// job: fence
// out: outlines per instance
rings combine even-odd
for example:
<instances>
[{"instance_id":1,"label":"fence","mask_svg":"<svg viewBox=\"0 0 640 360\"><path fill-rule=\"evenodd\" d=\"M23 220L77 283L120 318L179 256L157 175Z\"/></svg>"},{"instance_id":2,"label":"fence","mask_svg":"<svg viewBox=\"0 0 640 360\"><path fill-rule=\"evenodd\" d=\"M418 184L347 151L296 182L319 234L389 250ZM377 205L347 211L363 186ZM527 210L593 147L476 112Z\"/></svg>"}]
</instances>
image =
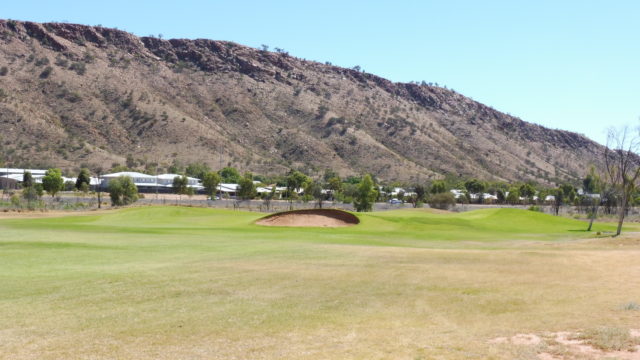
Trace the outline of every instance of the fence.
<instances>
[{"instance_id":1,"label":"fence","mask_svg":"<svg viewBox=\"0 0 640 360\"><path fill-rule=\"evenodd\" d=\"M209 200L188 197L176 198L157 197L153 194L146 194L146 197L138 200L134 205L174 205L204 207L265 212L275 212L304 209L317 208L318 204L314 202L307 202L297 201L291 202L284 200L272 200L268 202L261 200L246 200L242 201L233 199ZM65 193L55 197L43 196L41 200L28 204L23 198L20 205L13 204L8 194L0 193L0 208L7 210L13 208L33 208L49 210L83 210L96 209L98 205L97 197L93 195L88 196ZM457 204L449 210L457 212L463 212L481 209L510 208L519 209L530 209L530 205ZM562 206L559 213L566 216L572 216L578 214L585 214L589 211L589 207L577 206ZM412 204L406 203L402 204L374 203L373 211L382 211L407 208L412 208ZM353 205L336 202L326 201L322 203L322 208L335 208L350 211L354 211ZM553 206L544 205L535 207L542 212L552 214L556 213ZM110 202L107 194L103 193L102 199L103 207L110 208ZM640 215L640 208L633 207L629 209L629 215ZM599 213L604 213L605 209L601 206ZM430 207L425 204L425 208ZM616 211L615 207L612 212Z\"/></svg>"}]
</instances>

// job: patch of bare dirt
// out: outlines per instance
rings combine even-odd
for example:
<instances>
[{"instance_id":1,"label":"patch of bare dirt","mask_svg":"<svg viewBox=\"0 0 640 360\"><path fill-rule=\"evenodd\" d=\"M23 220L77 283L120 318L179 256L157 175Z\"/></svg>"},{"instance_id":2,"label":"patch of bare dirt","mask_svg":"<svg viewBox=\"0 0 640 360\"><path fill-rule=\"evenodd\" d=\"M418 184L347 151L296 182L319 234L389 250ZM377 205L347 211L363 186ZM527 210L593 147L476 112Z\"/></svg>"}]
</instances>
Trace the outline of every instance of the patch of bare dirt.
<instances>
[{"instance_id":1,"label":"patch of bare dirt","mask_svg":"<svg viewBox=\"0 0 640 360\"><path fill-rule=\"evenodd\" d=\"M258 220L256 224L266 226L303 227L343 227L355 225L359 223L359 219L354 215L345 211L334 209L308 209L304 210L297 210L274 214Z\"/></svg>"},{"instance_id":2,"label":"patch of bare dirt","mask_svg":"<svg viewBox=\"0 0 640 360\"><path fill-rule=\"evenodd\" d=\"M522 347L529 347L536 350L538 359L543 360L576 359L613 359L640 360L640 339L640 330L636 329L631 329L623 336L628 338L629 344L618 349L614 346L611 348L603 348L598 346L598 341L590 338L594 334L587 332L552 332L541 334L519 334L509 337L500 337L489 340L489 344L497 344L510 345ZM618 339L604 336L614 345Z\"/></svg>"}]
</instances>

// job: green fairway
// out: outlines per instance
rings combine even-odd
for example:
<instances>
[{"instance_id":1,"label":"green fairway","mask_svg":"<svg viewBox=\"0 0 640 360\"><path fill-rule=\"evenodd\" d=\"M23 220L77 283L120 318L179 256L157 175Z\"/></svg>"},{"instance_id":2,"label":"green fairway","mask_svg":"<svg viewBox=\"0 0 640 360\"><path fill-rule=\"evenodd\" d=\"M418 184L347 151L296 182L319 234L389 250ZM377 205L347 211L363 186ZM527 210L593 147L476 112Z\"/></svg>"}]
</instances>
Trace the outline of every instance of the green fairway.
<instances>
[{"instance_id":1,"label":"green fairway","mask_svg":"<svg viewBox=\"0 0 640 360\"><path fill-rule=\"evenodd\" d=\"M437 213L426 210L405 210L360 214L361 225L341 228L293 228L263 227L252 223L263 215L258 213L169 206L132 208L77 216L0 219L0 359L222 359L287 358L330 359L513 358L513 350L489 345L488 339L528 331L557 331L611 325L631 327L638 313L620 310L620 305L640 299L637 243L592 240L596 231L614 231L614 225L599 224L588 234L584 222L524 210L494 209L460 213Z\"/></svg>"}]
</instances>

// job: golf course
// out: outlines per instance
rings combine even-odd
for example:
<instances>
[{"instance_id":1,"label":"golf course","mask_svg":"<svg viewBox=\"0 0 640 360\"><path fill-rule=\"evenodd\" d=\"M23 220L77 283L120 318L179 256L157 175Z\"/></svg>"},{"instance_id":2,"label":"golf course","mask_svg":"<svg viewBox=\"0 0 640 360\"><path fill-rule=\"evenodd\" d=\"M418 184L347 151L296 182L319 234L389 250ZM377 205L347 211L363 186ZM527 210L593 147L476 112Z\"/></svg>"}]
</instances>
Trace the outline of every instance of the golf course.
<instances>
[{"instance_id":1,"label":"golf course","mask_svg":"<svg viewBox=\"0 0 640 360\"><path fill-rule=\"evenodd\" d=\"M360 223L343 227L280 227L255 224L265 213L174 206L151 206L37 217L0 215L0 359L508 359L569 358L571 349L544 337L559 332L581 333L638 329L640 293L640 243L635 223L625 225L625 235L615 238L606 235L615 230L615 223L596 223L592 232L586 232L587 222L525 210L488 209L457 213L425 209L401 210L356 214ZM534 334L544 340L530 343L508 341L519 334Z\"/></svg>"}]
</instances>

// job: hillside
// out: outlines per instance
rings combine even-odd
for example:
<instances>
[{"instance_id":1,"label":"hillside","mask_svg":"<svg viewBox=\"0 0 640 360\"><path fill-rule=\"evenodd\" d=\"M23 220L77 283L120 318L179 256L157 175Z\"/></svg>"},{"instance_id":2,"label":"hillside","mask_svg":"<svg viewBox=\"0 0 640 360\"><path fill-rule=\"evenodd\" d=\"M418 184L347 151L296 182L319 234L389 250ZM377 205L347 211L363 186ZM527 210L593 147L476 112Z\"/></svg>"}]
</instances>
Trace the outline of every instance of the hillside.
<instances>
[{"instance_id":1,"label":"hillside","mask_svg":"<svg viewBox=\"0 0 640 360\"><path fill-rule=\"evenodd\" d=\"M421 180L451 174L499 180L534 180L546 183L582 176L588 163L598 163L602 147L577 133L548 129L505 114L455 92L436 86L392 82L368 73L296 58L286 53L263 51L226 41L143 38L116 29L61 23L37 23L0 20L0 155L7 166L60 167L73 170L83 164L109 168L115 163L124 164L128 155L141 167L155 163L165 167L177 160L182 163L202 161L217 169L221 163L264 174L282 173L292 166L306 170L332 168L343 175L370 171L385 180Z\"/></svg>"}]
</instances>

